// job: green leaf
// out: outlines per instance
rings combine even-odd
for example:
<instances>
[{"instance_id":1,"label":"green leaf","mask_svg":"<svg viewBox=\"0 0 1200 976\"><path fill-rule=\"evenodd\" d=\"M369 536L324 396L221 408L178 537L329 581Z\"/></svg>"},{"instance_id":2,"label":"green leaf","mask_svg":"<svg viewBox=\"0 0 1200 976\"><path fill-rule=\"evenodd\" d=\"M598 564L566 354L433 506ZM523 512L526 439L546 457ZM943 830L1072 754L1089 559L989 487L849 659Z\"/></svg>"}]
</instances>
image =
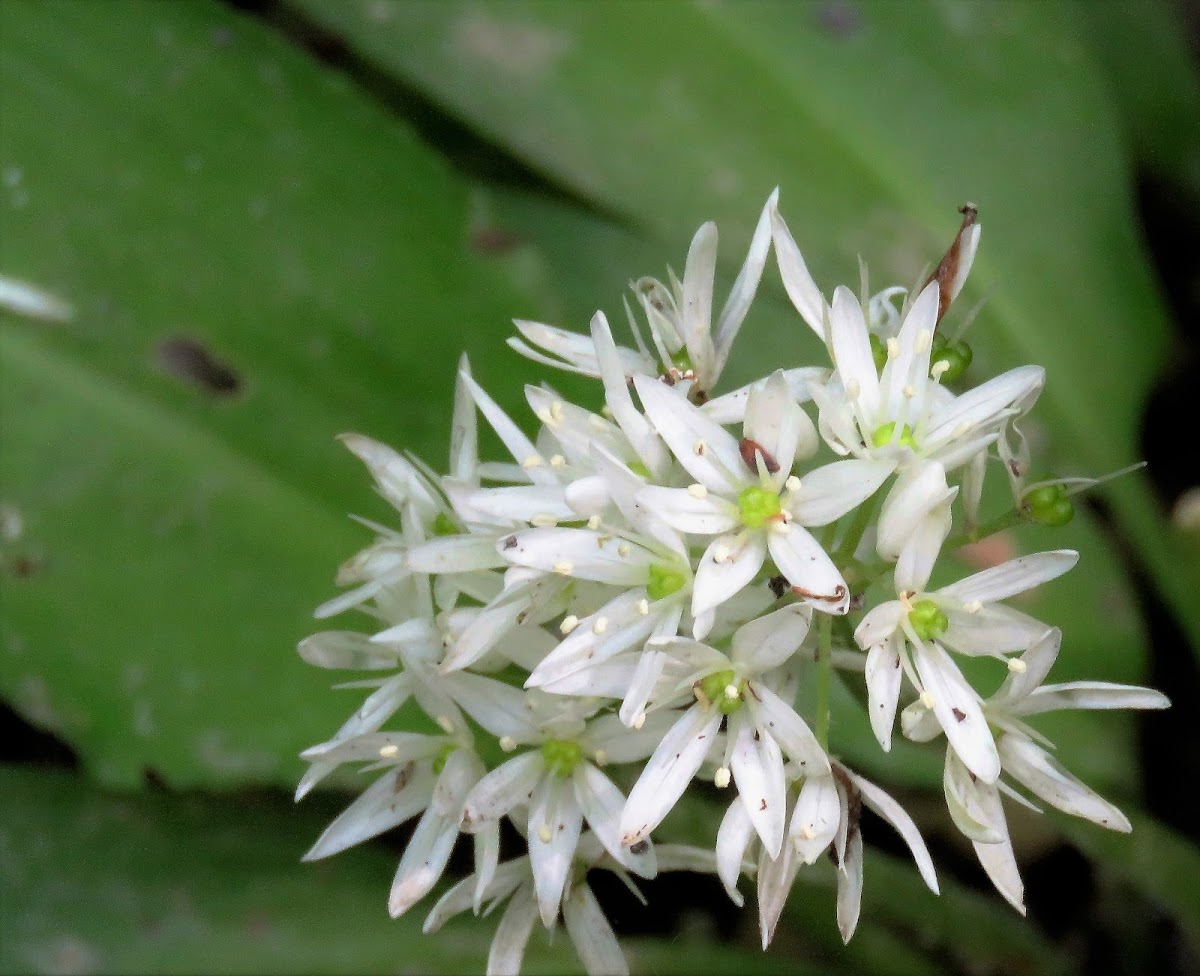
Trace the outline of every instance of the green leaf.
<instances>
[{"instance_id":1,"label":"green leaf","mask_svg":"<svg viewBox=\"0 0 1200 976\"><path fill-rule=\"evenodd\" d=\"M219 798L145 793L134 796L110 796L63 772L0 765L0 903L5 906L0 943L0 970L7 972L242 973L396 973L456 974L482 971L499 916L453 919L438 935L421 935L422 910L392 921L385 906L398 855L377 842L312 865L298 860L324 825L322 813L266 795ZM758 952L712 942L701 933L668 943L644 938L630 940L625 950L634 973L778 972L778 962ZM558 931L552 945L539 926L531 941L525 971L532 976L581 971L565 931Z\"/></svg>"},{"instance_id":2,"label":"green leaf","mask_svg":"<svg viewBox=\"0 0 1200 976\"><path fill-rule=\"evenodd\" d=\"M311 609L334 593L333 572L371 535L345 518L347 510L385 518L363 469L333 439L355 429L443 462L455 362L463 346L481 350L477 373L511 407L535 371L516 356L494 357L512 315L532 311L470 240L469 186L369 99L258 24L218 4L0 4L0 82L6 92L0 158L5 175L3 273L35 283L72 303L74 318L56 326L0 315L1 502L18 517L24 534L0 543L0 689L22 713L71 742L92 773L109 782L132 785L151 767L173 785L295 780L299 750L330 735L357 701L294 656L295 642L313 628Z\"/></svg>"},{"instance_id":3,"label":"green leaf","mask_svg":"<svg viewBox=\"0 0 1200 976\"><path fill-rule=\"evenodd\" d=\"M1050 380L1036 419L1071 468L1099 474L1136 460L1140 407L1166 353L1167 328L1135 231L1127 171L1112 106L1068 4L926 6L885 2L859 4L842 24L822 19L819 6L800 4L566 4L553 2L344 4L325 0L288 0L291 6L546 175L655 233L681 241L705 217L738 234L747 229L772 186L784 183L783 208L820 284L855 281L854 254L868 258L876 281L913 281L922 265L937 260L954 230L954 208L968 198L980 203L987 228L969 301L988 283L997 285L972 333L981 374L1031 360L1047 366ZM1200 553L1167 528L1142 476L1129 476L1108 491L1115 512L1200 649Z\"/></svg>"}]
</instances>

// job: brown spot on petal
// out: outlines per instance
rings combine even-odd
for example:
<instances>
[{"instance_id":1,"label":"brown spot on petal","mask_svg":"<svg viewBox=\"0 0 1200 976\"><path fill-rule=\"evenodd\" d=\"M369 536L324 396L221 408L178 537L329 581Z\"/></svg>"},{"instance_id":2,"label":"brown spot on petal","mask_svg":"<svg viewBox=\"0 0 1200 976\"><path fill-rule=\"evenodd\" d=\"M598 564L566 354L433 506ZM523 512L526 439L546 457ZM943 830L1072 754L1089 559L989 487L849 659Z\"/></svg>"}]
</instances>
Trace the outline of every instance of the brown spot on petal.
<instances>
[{"instance_id":1,"label":"brown spot on petal","mask_svg":"<svg viewBox=\"0 0 1200 976\"><path fill-rule=\"evenodd\" d=\"M956 707L952 707L952 713L955 719L960 723L964 721L966 717L966 713Z\"/></svg>"},{"instance_id":2,"label":"brown spot on petal","mask_svg":"<svg viewBox=\"0 0 1200 976\"><path fill-rule=\"evenodd\" d=\"M640 840L630 846L630 853L636 855L640 855L644 853L648 850L649 846L648 842L644 840Z\"/></svg>"},{"instance_id":3,"label":"brown spot on petal","mask_svg":"<svg viewBox=\"0 0 1200 976\"><path fill-rule=\"evenodd\" d=\"M512 535L504 539L503 546L504 551L507 551L517 547L518 543L516 535Z\"/></svg>"}]
</instances>

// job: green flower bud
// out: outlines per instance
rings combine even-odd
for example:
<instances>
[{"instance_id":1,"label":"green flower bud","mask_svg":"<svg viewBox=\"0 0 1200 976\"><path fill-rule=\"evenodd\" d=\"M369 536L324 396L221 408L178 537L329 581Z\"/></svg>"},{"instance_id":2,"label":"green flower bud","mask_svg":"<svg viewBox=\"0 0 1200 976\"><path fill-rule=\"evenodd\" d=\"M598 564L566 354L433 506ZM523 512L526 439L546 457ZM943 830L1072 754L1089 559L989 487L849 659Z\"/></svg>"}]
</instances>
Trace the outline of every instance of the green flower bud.
<instances>
[{"instance_id":1,"label":"green flower bud","mask_svg":"<svg viewBox=\"0 0 1200 976\"><path fill-rule=\"evenodd\" d=\"M935 336L931 352L931 375L939 362L945 362L947 366L941 375L942 382L955 383L963 378L973 359L973 350L964 340L949 341Z\"/></svg>"},{"instance_id":2,"label":"green flower bud","mask_svg":"<svg viewBox=\"0 0 1200 976\"><path fill-rule=\"evenodd\" d=\"M1034 522L1051 527L1062 527L1069 523L1074 515L1074 505L1062 484L1049 484L1035 489L1024 496L1022 504Z\"/></svg>"}]
</instances>

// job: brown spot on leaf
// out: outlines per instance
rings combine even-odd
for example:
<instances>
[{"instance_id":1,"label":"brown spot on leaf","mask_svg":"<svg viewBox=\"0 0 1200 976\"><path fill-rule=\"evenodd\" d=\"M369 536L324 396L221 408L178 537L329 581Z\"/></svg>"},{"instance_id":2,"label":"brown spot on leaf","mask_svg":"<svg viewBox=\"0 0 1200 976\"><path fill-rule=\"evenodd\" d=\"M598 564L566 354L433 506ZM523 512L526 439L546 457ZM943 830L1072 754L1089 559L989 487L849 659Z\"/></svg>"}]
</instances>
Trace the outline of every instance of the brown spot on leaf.
<instances>
[{"instance_id":1,"label":"brown spot on leaf","mask_svg":"<svg viewBox=\"0 0 1200 976\"><path fill-rule=\"evenodd\" d=\"M169 374L211 395L225 397L238 394L243 389L243 379L233 368L220 360L202 342L186 337L171 337L161 341L155 346L154 357L159 367Z\"/></svg>"}]
</instances>

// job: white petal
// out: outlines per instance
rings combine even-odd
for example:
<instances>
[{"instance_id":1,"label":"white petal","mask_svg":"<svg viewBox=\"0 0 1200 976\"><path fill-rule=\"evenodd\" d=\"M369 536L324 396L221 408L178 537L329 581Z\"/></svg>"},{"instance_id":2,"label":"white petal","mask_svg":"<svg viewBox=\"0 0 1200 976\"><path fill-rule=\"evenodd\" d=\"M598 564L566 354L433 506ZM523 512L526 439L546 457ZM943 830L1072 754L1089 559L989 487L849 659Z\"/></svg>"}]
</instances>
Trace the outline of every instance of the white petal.
<instances>
[{"instance_id":1,"label":"white petal","mask_svg":"<svg viewBox=\"0 0 1200 976\"><path fill-rule=\"evenodd\" d=\"M804 721L791 706L760 682L747 682L748 705L754 714L755 721L763 736L774 738L788 758L799 765L804 775L826 775L830 769L828 759L815 736Z\"/></svg>"},{"instance_id":2,"label":"white petal","mask_svg":"<svg viewBox=\"0 0 1200 976\"><path fill-rule=\"evenodd\" d=\"M1059 762L1034 742L1022 736L1007 734L1001 737L999 749L1005 771L1051 805L1069 814L1090 820L1102 826L1121 832L1129 832L1132 828L1127 818L1113 805L1105 800L1064 769Z\"/></svg>"},{"instance_id":3,"label":"white petal","mask_svg":"<svg viewBox=\"0 0 1200 976\"><path fill-rule=\"evenodd\" d=\"M459 380L470 393L480 411L488 421L510 452L517 463L522 464L531 457L540 456L533 443L495 402L467 373L459 372ZM525 469L527 478L535 483L550 484L557 484L557 479L553 472L544 466Z\"/></svg>"},{"instance_id":4,"label":"white petal","mask_svg":"<svg viewBox=\"0 0 1200 976\"><path fill-rule=\"evenodd\" d=\"M771 859L765 849L760 852L758 864L757 893L760 933L764 952L772 939L801 863L798 855L791 844L783 846L777 858Z\"/></svg>"},{"instance_id":5,"label":"white petal","mask_svg":"<svg viewBox=\"0 0 1200 976\"><path fill-rule=\"evenodd\" d=\"M931 416L929 428L923 442L925 450L935 450L976 430L994 428L1007 414L1008 410L1013 404L1025 402L1038 393L1045 383L1045 370L1039 366L1024 366L1006 372L972 389L948 402Z\"/></svg>"},{"instance_id":6,"label":"white petal","mask_svg":"<svg viewBox=\"0 0 1200 976\"><path fill-rule=\"evenodd\" d=\"M887 641L872 645L868 653L865 668L865 680L868 693L868 706L871 725L877 739L884 750L889 752L903 676L898 645L902 643L902 638L894 634Z\"/></svg>"},{"instance_id":7,"label":"white petal","mask_svg":"<svg viewBox=\"0 0 1200 976\"><path fill-rule=\"evenodd\" d=\"M700 561L694 578L691 609L693 616L697 617L717 607L751 582L761 569L766 557L767 542L762 532L746 532L739 536L720 536L710 544ZM719 553L727 557L719 563L713 558Z\"/></svg>"},{"instance_id":8,"label":"white petal","mask_svg":"<svg viewBox=\"0 0 1200 976\"><path fill-rule=\"evenodd\" d=\"M473 875L452 886L438 901L428 915L423 926L423 933L428 934L441 928L450 917L472 908L473 895L477 880ZM524 888L527 893L530 887L528 883L530 876L529 860L526 855L511 860L499 866L491 882L484 891L483 899L497 901L506 897L524 883Z\"/></svg>"},{"instance_id":9,"label":"white petal","mask_svg":"<svg viewBox=\"0 0 1200 976\"><path fill-rule=\"evenodd\" d=\"M857 395L853 397L856 415L873 423L880 417L881 397L879 381L869 340L867 327L859 301L849 289L841 285L835 290L830 317L830 341L833 357L844 388L848 391L857 390Z\"/></svg>"},{"instance_id":10,"label":"white petal","mask_svg":"<svg viewBox=\"0 0 1200 976\"><path fill-rule=\"evenodd\" d=\"M641 614L638 607L646 598L645 590L640 588L622 593L602 606L594 613L580 620L575 627L533 671L526 683L526 687L541 687L568 677L578 671L604 661L639 642L644 642L651 632L656 622L654 614Z\"/></svg>"},{"instance_id":11,"label":"white petal","mask_svg":"<svg viewBox=\"0 0 1200 976\"><path fill-rule=\"evenodd\" d=\"M369 635L350 631L330 631L311 635L300 642L296 650L304 661L318 667L330 669L363 670L378 670L391 669L398 666L398 654L396 650L372 644Z\"/></svg>"},{"instance_id":12,"label":"white petal","mask_svg":"<svg viewBox=\"0 0 1200 976\"><path fill-rule=\"evenodd\" d=\"M777 857L783 841L786 819L786 800L783 759L778 745L769 734L756 739L754 723L745 720L744 716L738 716L734 747L730 759L730 767L742 802L770 856Z\"/></svg>"},{"instance_id":13,"label":"white petal","mask_svg":"<svg viewBox=\"0 0 1200 976\"><path fill-rule=\"evenodd\" d=\"M842 767L844 771L861 793L863 802L873 811L891 824L903 838L910 850L923 880L933 893L938 894L939 888L932 860L916 826L912 819L894 799L877 786Z\"/></svg>"},{"instance_id":14,"label":"white petal","mask_svg":"<svg viewBox=\"0 0 1200 976\"><path fill-rule=\"evenodd\" d=\"M629 969L617 939L607 919L588 885L582 881L573 887L563 906L563 916L568 932L588 976L628 976Z\"/></svg>"},{"instance_id":15,"label":"white petal","mask_svg":"<svg viewBox=\"0 0 1200 976\"><path fill-rule=\"evenodd\" d=\"M894 572L894 581L897 591L919 592L925 589L944 542L952 527L950 497L948 496L936 505L919 520L899 553Z\"/></svg>"},{"instance_id":16,"label":"white petal","mask_svg":"<svg viewBox=\"0 0 1200 976\"><path fill-rule=\"evenodd\" d=\"M802 601L823 612L841 614L847 611L849 603L849 590L842 576L826 552L809 532L795 523L787 523L786 531L769 530L766 534L771 556L776 566Z\"/></svg>"},{"instance_id":17,"label":"white petal","mask_svg":"<svg viewBox=\"0 0 1200 976\"><path fill-rule=\"evenodd\" d=\"M565 780L552 776L545 780L530 806L527 837L540 915L545 926L551 927L558 916L566 880L572 864L582 825L582 814L571 784ZM543 839L548 830L549 838Z\"/></svg>"},{"instance_id":18,"label":"white petal","mask_svg":"<svg viewBox=\"0 0 1200 976\"><path fill-rule=\"evenodd\" d=\"M527 885L514 895L501 918L491 944L486 969L487 976L519 976L526 947L538 914L537 905Z\"/></svg>"},{"instance_id":19,"label":"white petal","mask_svg":"<svg viewBox=\"0 0 1200 976\"><path fill-rule=\"evenodd\" d=\"M742 871L742 866L748 846L755 835L753 823L743 804L738 800L730 805L721 821L716 840L715 850L718 876L722 882L730 898L740 909L744 904L744 898L737 889L737 882Z\"/></svg>"},{"instance_id":20,"label":"white petal","mask_svg":"<svg viewBox=\"0 0 1200 976\"><path fill-rule=\"evenodd\" d=\"M980 796L988 822L996 825L1004 838L998 843L973 843L977 858L999 893L1023 916L1026 911L1023 900L1023 885L1015 859L998 791L981 789Z\"/></svg>"},{"instance_id":21,"label":"white petal","mask_svg":"<svg viewBox=\"0 0 1200 976\"><path fill-rule=\"evenodd\" d=\"M782 279L789 298L806 323L822 341L827 341L826 319L827 305L807 268L799 248L777 208L773 206L770 210L770 215L775 253Z\"/></svg>"},{"instance_id":22,"label":"white petal","mask_svg":"<svg viewBox=\"0 0 1200 976\"><path fill-rule=\"evenodd\" d=\"M679 713L663 711L649 714L640 729L630 730L613 714L604 715L590 722L582 740L593 756L603 751L609 763L621 764L641 761L652 754L668 732L680 717Z\"/></svg>"},{"instance_id":23,"label":"white petal","mask_svg":"<svg viewBox=\"0 0 1200 976\"><path fill-rule=\"evenodd\" d=\"M862 649L866 650L887 640L896 630L901 620L907 615L900 601L893 600L880 604L868 611L854 632L855 640Z\"/></svg>"},{"instance_id":24,"label":"white petal","mask_svg":"<svg viewBox=\"0 0 1200 976\"><path fill-rule=\"evenodd\" d=\"M820 775L806 778L798 796L788 830L789 838L804 864L811 865L832 843L839 829L840 809L837 790L832 776Z\"/></svg>"},{"instance_id":25,"label":"white petal","mask_svg":"<svg viewBox=\"0 0 1200 976\"><path fill-rule=\"evenodd\" d=\"M456 672L440 679L444 689L469 715L489 732L498 737L509 736L520 742L528 742L537 735L537 729L525 707L525 694L520 690L493 679L464 672Z\"/></svg>"},{"instance_id":26,"label":"white petal","mask_svg":"<svg viewBox=\"0 0 1200 976\"><path fill-rule=\"evenodd\" d=\"M737 440L688 401L685 396L655 379L639 376L633 380L647 415L680 464L700 483L712 491L727 495L736 494L747 480Z\"/></svg>"},{"instance_id":27,"label":"white petal","mask_svg":"<svg viewBox=\"0 0 1200 976\"><path fill-rule=\"evenodd\" d=\"M939 299L939 287L937 281L931 281L920 293L909 308L897 337L898 355L887 360L881 378L884 399L883 414L898 425L915 422L913 414L925 401L925 389L928 382L931 340L936 323ZM926 334L922 342L922 332Z\"/></svg>"},{"instance_id":28,"label":"white petal","mask_svg":"<svg viewBox=\"0 0 1200 976\"><path fill-rule=\"evenodd\" d=\"M1011 671L993 698L994 702L1003 703L1005 708L1019 703L1042 684L1056 660L1060 650L1062 634L1059 628L1048 628L1044 634L1019 658L1024 666L1021 671Z\"/></svg>"},{"instance_id":29,"label":"white petal","mask_svg":"<svg viewBox=\"0 0 1200 976\"><path fill-rule=\"evenodd\" d=\"M808 633L812 615L812 610L801 604L793 604L752 620L740 627L733 636L730 658L742 670L748 673L761 673L779 666L793 656Z\"/></svg>"},{"instance_id":30,"label":"white petal","mask_svg":"<svg viewBox=\"0 0 1200 976\"><path fill-rule=\"evenodd\" d=\"M516 533L497 544L500 551L510 562L548 572L559 572L564 576L626 586L644 585L647 580L650 566L661 558L639 545L608 535L583 529L567 528L536 528Z\"/></svg>"},{"instance_id":31,"label":"white petal","mask_svg":"<svg viewBox=\"0 0 1200 976\"><path fill-rule=\"evenodd\" d=\"M708 709L697 703L680 716L657 747L630 793L621 821L622 844L631 845L647 838L671 810L703 762L721 722L722 715L714 709Z\"/></svg>"},{"instance_id":32,"label":"white petal","mask_svg":"<svg viewBox=\"0 0 1200 976\"><path fill-rule=\"evenodd\" d=\"M425 811L402 856L389 894L388 910L391 917L397 918L428 893L441 877L459 834L457 824L438 814L431 807Z\"/></svg>"},{"instance_id":33,"label":"white petal","mask_svg":"<svg viewBox=\"0 0 1200 976\"><path fill-rule=\"evenodd\" d=\"M657 475L665 472L668 460L667 451L651 424L636 408L629 390L627 378L631 373L621 364L606 318L602 312L596 312L591 322L591 331L604 386L607 405L636 452L648 469Z\"/></svg>"},{"instance_id":34,"label":"white petal","mask_svg":"<svg viewBox=\"0 0 1200 976\"><path fill-rule=\"evenodd\" d=\"M475 404L470 389L456 376L449 464L450 478L466 483L475 483L478 459L477 414ZM471 375L468 357L464 352L459 361L459 375Z\"/></svg>"},{"instance_id":35,"label":"white petal","mask_svg":"<svg viewBox=\"0 0 1200 976\"><path fill-rule=\"evenodd\" d=\"M463 669L479 661L503 638L514 628L528 608L523 601L500 602L498 606L484 608L472 618L471 623L467 625L452 643L440 665L440 670L444 673Z\"/></svg>"},{"instance_id":36,"label":"white petal","mask_svg":"<svg viewBox=\"0 0 1200 976\"><path fill-rule=\"evenodd\" d=\"M614 859L640 876L648 878L654 877L657 871L653 846L648 846L639 853L634 853L630 847L621 845L620 817L625 805L625 796L598 768L587 762L581 762L572 776L576 799L588 824L599 841Z\"/></svg>"},{"instance_id":37,"label":"white petal","mask_svg":"<svg viewBox=\"0 0 1200 976\"><path fill-rule=\"evenodd\" d=\"M409 568L416 572L432 574L469 572L505 566L505 559L497 553L493 535L471 536L459 535L434 539L410 549L407 558Z\"/></svg>"},{"instance_id":38,"label":"white petal","mask_svg":"<svg viewBox=\"0 0 1200 976\"><path fill-rule=\"evenodd\" d=\"M701 226L694 235L687 257L684 276L681 314L682 338L698 375L710 381L716 378L711 375L715 362L715 353L711 330L713 289L718 242L717 226L711 221Z\"/></svg>"},{"instance_id":39,"label":"white petal","mask_svg":"<svg viewBox=\"0 0 1200 976\"><path fill-rule=\"evenodd\" d=\"M743 423L750 393L757 381L707 401L701 408L702 412L712 420L722 425ZM830 369L818 367L802 367L782 371L793 400L799 404L809 401L812 397L810 390L810 386L827 383L830 375Z\"/></svg>"},{"instance_id":40,"label":"white petal","mask_svg":"<svg viewBox=\"0 0 1200 976\"><path fill-rule=\"evenodd\" d=\"M476 915L480 913L485 896L497 872L500 849L500 830L498 821L493 821L479 827L474 834L474 860L475 872L474 877L473 908Z\"/></svg>"},{"instance_id":41,"label":"white petal","mask_svg":"<svg viewBox=\"0 0 1200 976\"><path fill-rule=\"evenodd\" d=\"M876 545L879 555L888 560L896 560L904 546L925 516L952 496L956 490L947 486L944 467L936 462L919 462L905 468L885 498L880 513Z\"/></svg>"},{"instance_id":42,"label":"white petal","mask_svg":"<svg viewBox=\"0 0 1200 976\"><path fill-rule=\"evenodd\" d=\"M913 659L925 691L933 700L932 708L951 745L967 767L985 783L995 783L1000 773L1000 763L995 744L980 705L977 694L966 681L947 653L934 642L916 644Z\"/></svg>"},{"instance_id":43,"label":"white petal","mask_svg":"<svg viewBox=\"0 0 1200 976\"><path fill-rule=\"evenodd\" d=\"M775 210L778 194L777 188L767 200L752 237L747 256L720 314L714 333L717 359L716 370L718 374L725 365L733 343L754 299L771 245L771 213Z\"/></svg>"},{"instance_id":44,"label":"white petal","mask_svg":"<svg viewBox=\"0 0 1200 976\"><path fill-rule=\"evenodd\" d=\"M1073 682L1069 683L1042 686L1029 694L1025 699L1014 706L1013 713L1020 715L1029 715L1058 709L1163 709L1171 706L1169 699L1154 689L1099 682Z\"/></svg>"},{"instance_id":45,"label":"white petal","mask_svg":"<svg viewBox=\"0 0 1200 976\"><path fill-rule=\"evenodd\" d=\"M939 638L943 644L960 653L972 655L1003 653L1027 649L1048 631L1047 625L1025 614L1002 605L985 605L973 614L943 606L948 623L947 629Z\"/></svg>"},{"instance_id":46,"label":"white petal","mask_svg":"<svg viewBox=\"0 0 1200 976\"><path fill-rule=\"evenodd\" d=\"M998 825L991 820L994 810L987 799L987 794L996 792L996 787L980 783L967 769L952 750L947 750L947 757L944 771L943 786L948 811L959 830L970 839L979 843L1000 843L1006 838L1006 830L1002 824Z\"/></svg>"},{"instance_id":47,"label":"white petal","mask_svg":"<svg viewBox=\"0 0 1200 976\"><path fill-rule=\"evenodd\" d=\"M545 762L540 752L535 750L523 753L510 759L483 777L469 793L464 803L463 830L470 831L481 821L497 820L515 807L531 803L535 788L545 774Z\"/></svg>"},{"instance_id":48,"label":"white petal","mask_svg":"<svg viewBox=\"0 0 1200 976\"><path fill-rule=\"evenodd\" d=\"M427 768L416 771L409 765L388 771L359 796L351 805L328 826L314 845L304 856L304 861L312 861L333 855L365 840L376 836L412 818L424 809L432 793L434 778Z\"/></svg>"},{"instance_id":49,"label":"white petal","mask_svg":"<svg viewBox=\"0 0 1200 976\"><path fill-rule=\"evenodd\" d=\"M1037 553L1019 557L966 578L942 589L939 594L967 603L974 601L985 603L1003 600L1026 591L1064 574L1076 564L1079 558L1078 553L1072 550L1058 550Z\"/></svg>"},{"instance_id":50,"label":"white petal","mask_svg":"<svg viewBox=\"0 0 1200 976\"><path fill-rule=\"evenodd\" d=\"M840 935L845 943L849 942L856 929L860 916L863 881L863 846L860 831L856 829L849 836L846 843L838 878L836 917Z\"/></svg>"},{"instance_id":51,"label":"white petal","mask_svg":"<svg viewBox=\"0 0 1200 976\"><path fill-rule=\"evenodd\" d=\"M516 521L529 522L539 517L548 516L560 520L570 520L576 516L575 511L567 504L562 487L558 485L541 485L523 486L519 485L480 489L467 496L466 501L476 513L494 520L512 522Z\"/></svg>"},{"instance_id":52,"label":"white petal","mask_svg":"<svg viewBox=\"0 0 1200 976\"><path fill-rule=\"evenodd\" d=\"M796 521L805 526L821 526L837 520L872 496L894 469L894 463L884 461L851 459L827 464L808 473L801 478L801 487L790 495L787 506Z\"/></svg>"},{"instance_id":53,"label":"white petal","mask_svg":"<svg viewBox=\"0 0 1200 976\"><path fill-rule=\"evenodd\" d=\"M653 486L640 488L636 499L656 516L678 531L703 535L711 535L729 532L740 524L741 518L737 505L718 495L708 494L703 497L697 497L688 490Z\"/></svg>"},{"instance_id":54,"label":"white petal","mask_svg":"<svg viewBox=\"0 0 1200 976\"><path fill-rule=\"evenodd\" d=\"M661 651L646 647L638 657L633 676L624 695L619 712L620 719L627 726L631 726L639 717L644 715L648 703L663 674L669 656Z\"/></svg>"},{"instance_id":55,"label":"white petal","mask_svg":"<svg viewBox=\"0 0 1200 976\"><path fill-rule=\"evenodd\" d=\"M797 456L807 457L815 453L818 443L817 433L811 420L794 401L783 372L778 370L752 387L746 407L744 422L744 436L759 445L777 465L776 483L781 484L790 472Z\"/></svg>"}]
</instances>

